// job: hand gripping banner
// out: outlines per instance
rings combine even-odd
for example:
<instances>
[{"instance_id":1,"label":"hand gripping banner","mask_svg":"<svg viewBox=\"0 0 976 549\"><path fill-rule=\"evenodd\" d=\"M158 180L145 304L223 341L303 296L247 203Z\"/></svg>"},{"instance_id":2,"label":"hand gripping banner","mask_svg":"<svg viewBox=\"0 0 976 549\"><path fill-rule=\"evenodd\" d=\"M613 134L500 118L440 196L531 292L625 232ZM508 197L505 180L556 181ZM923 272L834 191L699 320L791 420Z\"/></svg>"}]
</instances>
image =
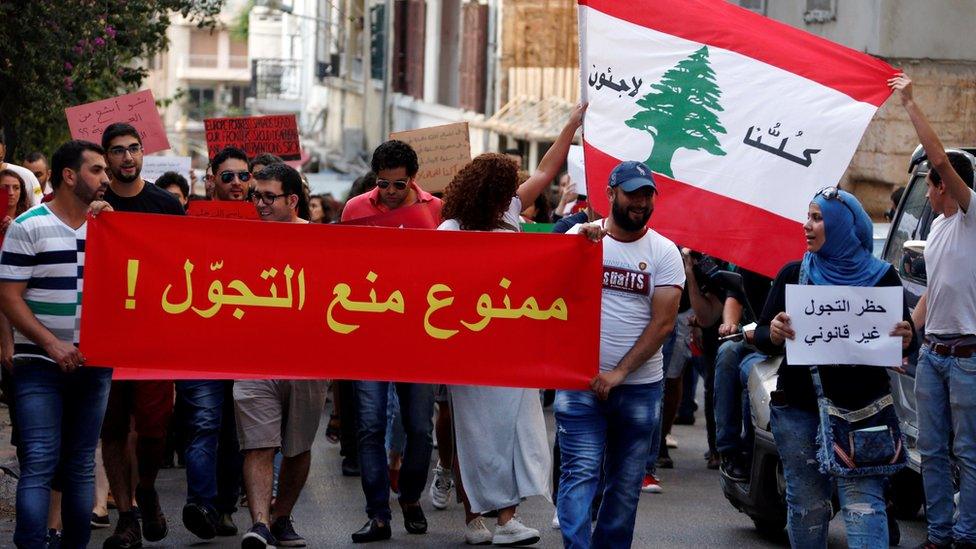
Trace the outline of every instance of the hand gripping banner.
<instances>
[{"instance_id":1,"label":"hand gripping banner","mask_svg":"<svg viewBox=\"0 0 976 549\"><path fill-rule=\"evenodd\" d=\"M325 378L546 388L586 388L598 367L602 246L573 235L531 235L315 225L106 212L88 222L80 344L89 365L115 367L115 379Z\"/></svg>"}]
</instances>

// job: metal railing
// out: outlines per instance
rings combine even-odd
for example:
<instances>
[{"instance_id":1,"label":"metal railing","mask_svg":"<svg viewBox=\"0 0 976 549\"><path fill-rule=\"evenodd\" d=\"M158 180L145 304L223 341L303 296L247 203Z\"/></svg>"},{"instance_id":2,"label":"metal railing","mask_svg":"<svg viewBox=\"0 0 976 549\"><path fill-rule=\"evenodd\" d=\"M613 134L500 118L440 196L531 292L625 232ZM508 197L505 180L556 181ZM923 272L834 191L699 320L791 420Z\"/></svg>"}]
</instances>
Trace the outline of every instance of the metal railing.
<instances>
[{"instance_id":1,"label":"metal railing","mask_svg":"<svg viewBox=\"0 0 976 549\"><path fill-rule=\"evenodd\" d=\"M295 100L301 100L301 61L289 59L269 59L252 59L251 64L251 91L250 95L258 99Z\"/></svg>"}]
</instances>

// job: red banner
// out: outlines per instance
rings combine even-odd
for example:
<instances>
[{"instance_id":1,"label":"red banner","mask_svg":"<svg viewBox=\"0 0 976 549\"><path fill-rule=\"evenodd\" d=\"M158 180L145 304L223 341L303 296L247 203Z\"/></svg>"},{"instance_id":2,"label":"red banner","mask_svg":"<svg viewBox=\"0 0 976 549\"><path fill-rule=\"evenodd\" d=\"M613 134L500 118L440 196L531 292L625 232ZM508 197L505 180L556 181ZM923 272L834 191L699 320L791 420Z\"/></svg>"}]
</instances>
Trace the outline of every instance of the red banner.
<instances>
[{"instance_id":1,"label":"red banner","mask_svg":"<svg viewBox=\"0 0 976 549\"><path fill-rule=\"evenodd\" d=\"M242 148L250 159L261 153L275 154L285 160L300 160L301 154L296 115L268 115L262 116L206 119L204 123L209 158L213 158L219 151L228 146Z\"/></svg>"},{"instance_id":2,"label":"red banner","mask_svg":"<svg viewBox=\"0 0 976 549\"><path fill-rule=\"evenodd\" d=\"M115 379L233 379L249 377L357 379L548 388L585 388L598 369L602 247L575 236L461 232L278 223L104 212L88 224L80 347L91 365L115 367Z\"/></svg>"}]
</instances>

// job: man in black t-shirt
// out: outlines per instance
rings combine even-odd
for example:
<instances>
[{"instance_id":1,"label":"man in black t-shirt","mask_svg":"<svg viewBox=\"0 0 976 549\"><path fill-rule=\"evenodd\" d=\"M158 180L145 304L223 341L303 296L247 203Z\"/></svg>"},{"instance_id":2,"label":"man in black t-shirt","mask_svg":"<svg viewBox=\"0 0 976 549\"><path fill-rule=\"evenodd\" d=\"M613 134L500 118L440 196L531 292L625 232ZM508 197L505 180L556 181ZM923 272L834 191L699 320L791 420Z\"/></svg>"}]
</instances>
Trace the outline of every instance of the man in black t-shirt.
<instances>
[{"instance_id":1,"label":"man in black t-shirt","mask_svg":"<svg viewBox=\"0 0 976 549\"><path fill-rule=\"evenodd\" d=\"M141 546L143 535L148 541L162 540L168 532L166 520L160 507L155 481L163 459L168 424L173 410L174 390L172 381L113 381L102 430L103 460L110 487L119 511L118 523L114 534L106 540L104 547L109 549ZM142 179L141 172L143 157L142 141L135 127L125 123L115 123L106 128L101 140L112 180L104 198L116 211L184 215L183 208L177 199L168 192ZM133 510L132 461L127 442L132 419L138 436L136 447L139 481L135 489L136 501L142 516L142 529Z\"/></svg>"}]
</instances>

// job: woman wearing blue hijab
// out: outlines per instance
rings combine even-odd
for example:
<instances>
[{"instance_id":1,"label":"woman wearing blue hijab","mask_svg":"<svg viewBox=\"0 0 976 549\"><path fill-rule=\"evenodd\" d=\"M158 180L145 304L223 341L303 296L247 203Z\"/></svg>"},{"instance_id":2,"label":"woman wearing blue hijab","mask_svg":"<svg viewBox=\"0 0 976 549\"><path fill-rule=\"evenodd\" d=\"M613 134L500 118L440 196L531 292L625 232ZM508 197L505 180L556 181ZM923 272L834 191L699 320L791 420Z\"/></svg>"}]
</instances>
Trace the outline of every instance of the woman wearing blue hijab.
<instances>
[{"instance_id":1,"label":"woman wearing blue hijab","mask_svg":"<svg viewBox=\"0 0 976 549\"><path fill-rule=\"evenodd\" d=\"M777 388L771 398L771 426L783 466L786 485L788 532L793 548L826 548L829 521L832 517L831 497L835 484L845 518L848 546L854 548L887 548L889 539L884 493L885 476L835 477L821 472L817 457L819 420L817 398L809 367L790 367L784 357L778 372ZM870 218L853 194L831 187L817 193L809 204L808 218L804 226L807 250L802 260L786 264L775 279L755 333L755 342L760 351L772 355L783 354L786 339L795 338L785 307L785 286L791 284L862 286L902 286L894 267L872 256L872 226ZM858 365L825 365L818 367L825 396L838 407L848 410L862 410L891 392L886 368ZM892 327L890 334L901 338L906 353L914 342L914 331L907 306L903 312L903 321Z\"/></svg>"}]
</instances>

